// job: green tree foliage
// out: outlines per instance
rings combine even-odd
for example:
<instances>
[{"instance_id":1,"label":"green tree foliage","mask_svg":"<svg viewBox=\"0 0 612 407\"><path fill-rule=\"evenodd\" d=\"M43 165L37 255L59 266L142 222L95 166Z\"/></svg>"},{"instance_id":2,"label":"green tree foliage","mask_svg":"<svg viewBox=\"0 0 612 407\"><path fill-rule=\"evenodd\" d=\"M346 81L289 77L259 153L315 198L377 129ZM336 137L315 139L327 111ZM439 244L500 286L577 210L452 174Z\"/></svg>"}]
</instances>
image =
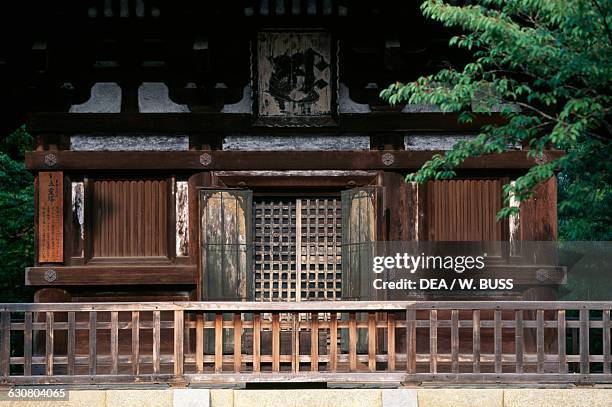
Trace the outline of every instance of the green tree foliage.
<instances>
[{"instance_id":1,"label":"green tree foliage","mask_svg":"<svg viewBox=\"0 0 612 407\"><path fill-rule=\"evenodd\" d=\"M583 150L574 156L587 156L589 160L578 160L568 161L563 171L558 174L558 200L559 236L560 240L577 241L593 240L602 241L612 241L612 143L602 143L595 142L580 144L576 149Z\"/></svg>"},{"instance_id":2,"label":"green tree foliage","mask_svg":"<svg viewBox=\"0 0 612 407\"><path fill-rule=\"evenodd\" d=\"M34 209L33 200L34 190L33 176L25 169L24 160L24 154L26 150L31 150L33 146L33 139L24 129L20 128L0 142L0 302L31 301L32 291L24 286L24 268L34 263Z\"/></svg>"},{"instance_id":3,"label":"green tree foliage","mask_svg":"<svg viewBox=\"0 0 612 407\"><path fill-rule=\"evenodd\" d=\"M456 6L442 0L425 0L421 7L425 16L463 34L453 37L449 44L465 50L472 55L471 61L461 68L449 67L410 83L394 83L381 92L381 97L391 103L436 104L445 112L461 112L459 120L470 121L478 106L484 111L499 111L507 119L503 125L484 126L475 140L459 143L443 155L436 155L416 172L407 176L409 180L418 182L455 177L454 169L467 158L492 153L500 153L521 145L529 147L529 156L534 159L534 166L512 185L505 185L506 206L497 215L501 218L518 210L509 206L510 193L520 202L530 197L536 185L559 170L563 201L560 208L562 220L561 229L566 238L610 237L610 193L611 129L610 125L612 77L612 1L604 0L474 0L470 5ZM549 160L542 154L550 146L567 151L561 159ZM592 209L600 213L599 219L590 220L580 219Z\"/></svg>"}]
</instances>

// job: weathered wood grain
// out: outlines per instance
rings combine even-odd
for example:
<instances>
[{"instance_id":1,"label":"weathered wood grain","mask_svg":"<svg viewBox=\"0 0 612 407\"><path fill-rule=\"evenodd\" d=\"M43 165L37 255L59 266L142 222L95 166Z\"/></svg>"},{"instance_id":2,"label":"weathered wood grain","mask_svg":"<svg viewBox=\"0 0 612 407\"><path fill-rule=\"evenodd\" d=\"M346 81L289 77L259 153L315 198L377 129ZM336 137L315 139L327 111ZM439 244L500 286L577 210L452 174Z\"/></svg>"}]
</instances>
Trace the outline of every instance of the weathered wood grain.
<instances>
[{"instance_id":1,"label":"weathered wood grain","mask_svg":"<svg viewBox=\"0 0 612 407\"><path fill-rule=\"evenodd\" d=\"M64 212L63 201L64 197L63 190L63 171L41 171L38 175L38 197L37 201L38 209L38 259L39 263L59 263L63 262L64 249L63 245L64 239Z\"/></svg>"},{"instance_id":2,"label":"weathered wood grain","mask_svg":"<svg viewBox=\"0 0 612 407\"><path fill-rule=\"evenodd\" d=\"M435 154L443 154L443 151L392 151L394 162L386 166L381 159L385 151L257 151L200 151L195 150L178 152L95 152L57 151L58 162L56 168L63 170L158 170L203 169L200 158L203 153L211 155L211 162L205 169L212 170L361 170L418 169ZM476 158L468 158L457 168L462 169L514 169L518 170L531 168L534 164L534 160L528 157L526 151L510 151L504 153L487 155ZM30 152L25 154L27 169L41 171L48 168L44 163L44 152ZM555 151L547 152L551 159L557 158L563 154Z\"/></svg>"}]
</instances>

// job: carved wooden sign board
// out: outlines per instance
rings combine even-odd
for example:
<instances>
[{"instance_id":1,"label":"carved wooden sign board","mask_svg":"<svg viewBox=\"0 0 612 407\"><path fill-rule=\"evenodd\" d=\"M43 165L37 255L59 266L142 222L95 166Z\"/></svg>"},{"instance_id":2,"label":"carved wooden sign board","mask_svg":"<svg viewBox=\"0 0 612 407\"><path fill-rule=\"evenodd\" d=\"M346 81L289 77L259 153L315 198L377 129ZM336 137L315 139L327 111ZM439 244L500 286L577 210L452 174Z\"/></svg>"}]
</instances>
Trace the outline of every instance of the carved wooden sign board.
<instances>
[{"instance_id":1,"label":"carved wooden sign board","mask_svg":"<svg viewBox=\"0 0 612 407\"><path fill-rule=\"evenodd\" d=\"M331 35L327 32L318 31L310 32L271 32L258 33L254 77L256 93L254 111L257 116L257 124L273 126L316 126L335 125L337 98L336 59L332 44Z\"/></svg>"},{"instance_id":2,"label":"carved wooden sign board","mask_svg":"<svg viewBox=\"0 0 612 407\"><path fill-rule=\"evenodd\" d=\"M38 241L39 263L54 263L63 262L63 172L59 171L52 172L40 172L38 179Z\"/></svg>"}]
</instances>

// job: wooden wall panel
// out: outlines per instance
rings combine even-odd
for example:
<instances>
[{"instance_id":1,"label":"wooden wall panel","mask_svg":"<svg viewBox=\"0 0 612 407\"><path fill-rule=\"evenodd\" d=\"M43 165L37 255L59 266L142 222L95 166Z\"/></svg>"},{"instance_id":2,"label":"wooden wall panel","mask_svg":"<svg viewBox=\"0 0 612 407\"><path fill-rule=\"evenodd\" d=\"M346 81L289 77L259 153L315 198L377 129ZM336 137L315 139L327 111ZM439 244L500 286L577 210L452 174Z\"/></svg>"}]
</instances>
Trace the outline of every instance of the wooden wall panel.
<instances>
[{"instance_id":1,"label":"wooden wall panel","mask_svg":"<svg viewBox=\"0 0 612 407\"><path fill-rule=\"evenodd\" d=\"M378 240L399 241L409 241L418 240L418 222L419 212L417 196L418 185L404 180L404 175L393 172L385 172L383 176L384 194L384 230L382 235Z\"/></svg>"},{"instance_id":2,"label":"wooden wall panel","mask_svg":"<svg viewBox=\"0 0 612 407\"><path fill-rule=\"evenodd\" d=\"M92 238L92 257L167 257L168 253L168 180L93 180L92 185L92 201L91 206Z\"/></svg>"},{"instance_id":3,"label":"wooden wall panel","mask_svg":"<svg viewBox=\"0 0 612 407\"><path fill-rule=\"evenodd\" d=\"M520 223L520 239L524 241L543 241L556 240L558 235L557 224L557 184L555 176L540 184L536 187L534 195L528 200L520 203L520 213L519 217Z\"/></svg>"},{"instance_id":4,"label":"wooden wall panel","mask_svg":"<svg viewBox=\"0 0 612 407\"><path fill-rule=\"evenodd\" d=\"M200 216L201 234L202 300L241 300L248 299L252 282L251 277L252 243L252 190L208 189L200 191Z\"/></svg>"},{"instance_id":5,"label":"wooden wall panel","mask_svg":"<svg viewBox=\"0 0 612 407\"><path fill-rule=\"evenodd\" d=\"M429 182L426 187L427 205L425 219L427 227L427 238L431 241L499 241L504 240L502 223L496 220L496 213L502 208L502 180L445 180Z\"/></svg>"}]
</instances>

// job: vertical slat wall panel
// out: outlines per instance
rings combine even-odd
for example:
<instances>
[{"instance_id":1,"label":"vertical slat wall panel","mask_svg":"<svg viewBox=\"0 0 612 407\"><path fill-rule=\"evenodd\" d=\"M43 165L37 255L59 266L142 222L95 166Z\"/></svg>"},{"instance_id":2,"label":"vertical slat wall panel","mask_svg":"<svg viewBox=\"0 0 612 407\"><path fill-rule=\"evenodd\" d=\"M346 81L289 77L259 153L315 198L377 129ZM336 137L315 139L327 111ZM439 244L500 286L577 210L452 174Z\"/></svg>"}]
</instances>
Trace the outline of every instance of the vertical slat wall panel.
<instances>
[{"instance_id":1,"label":"vertical slat wall panel","mask_svg":"<svg viewBox=\"0 0 612 407\"><path fill-rule=\"evenodd\" d=\"M426 223L428 240L433 241L498 241L503 240L501 222L496 221L496 213L502 208L502 180L441 180L439 181L430 181L427 185Z\"/></svg>"},{"instance_id":2,"label":"vertical slat wall panel","mask_svg":"<svg viewBox=\"0 0 612 407\"><path fill-rule=\"evenodd\" d=\"M93 232L91 244L93 257L164 257L168 256L167 229L168 210L167 205L169 187L167 180L150 180L95 180L92 184L93 191L92 196L93 202L91 206L92 210Z\"/></svg>"}]
</instances>

